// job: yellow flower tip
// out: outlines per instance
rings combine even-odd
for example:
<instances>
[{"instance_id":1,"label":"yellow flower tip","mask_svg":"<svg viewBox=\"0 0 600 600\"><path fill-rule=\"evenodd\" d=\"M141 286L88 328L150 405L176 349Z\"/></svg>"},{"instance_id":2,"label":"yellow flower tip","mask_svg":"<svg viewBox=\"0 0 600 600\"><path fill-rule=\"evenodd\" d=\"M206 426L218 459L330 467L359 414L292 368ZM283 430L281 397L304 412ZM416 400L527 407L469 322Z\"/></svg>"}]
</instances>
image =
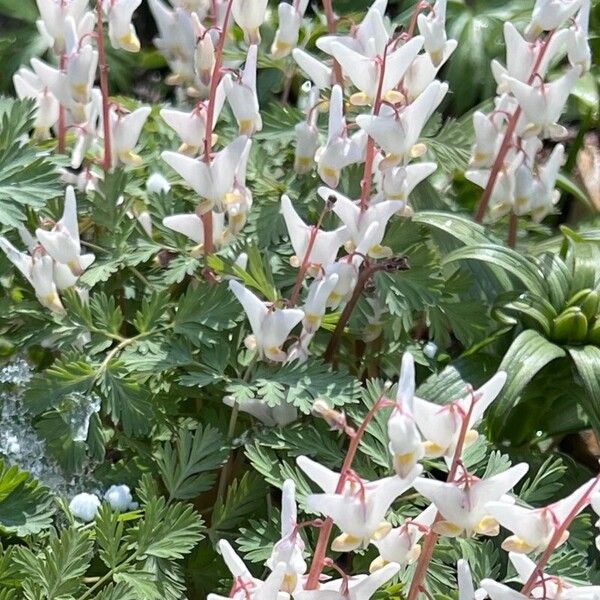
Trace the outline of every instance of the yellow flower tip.
<instances>
[{"instance_id":1,"label":"yellow flower tip","mask_svg":"<svg viewBox=\"0 0 600 600\"><path fill-rule=\"evenodd\" d=\"M475 532L483 535L490 536L497 536L499 533L499 524L493 517L487 516L481 520L475 528Z\"/></svg>"},{"instance_id":2,"label":"yellow flower tip","mask_svg":"<svg viewBox=\"0 0 600 600\"><path fill-rule=\"evenodd\" d=\"M276 59L280 59L285 57L289 55L292 49L292 45L288 43L282 41L277 38L272 45L271 49L271 53L272 57Z\"/></svg>"},{"instance_id":3,"label":"yellow flower tip","mask_svg":"<svg viewBox=\"0 0 600 600\"><path fill-rule=\"evenodd\" d=\"M425 452L425 455L429 458L438 458L444 455L446 448L444 448L438 444L431 441L426 441L422 444Z\"/></svg>"},{"instance_id":4,"label":"yellow flower tip","mask_svg":"<svg viewBox=\"0 0 600 600\"><path fill-rule=\"evenodd\" d=\"M358 92L351 95L350 100L350 104L357 106L367 106L372 104L372 99L364 92Z\"/></svg>"},{"instance_id":5,"label":"yellow flower tip","mask_svg":"<svg viewBox=\"0 0 600 600\"><path fill-rule=\"evenodd\" d=\"M380 162L379 166L379 170L383 171L396 165L400 163L402 159L401 155L390 153Z\"/></svg>"},{"instance_id":6,"label":"yellow flower tip","mask_svg":"<svg viewBox=\"0 0 600 600\"><path fill-rule=\"evenodd\" d=\"M383 99L388 102L392 104L406 103L406 97L400 92L396 90L389 90L384 94Z\"/></svg>"},{"instance_id":7,"label":"yellow flower tip","mask_svg":"<svg viewBox=\"0 0 600 600\"><path fill-rule=\"evenodd\" d=\"M382 521L379 525L375 531L372 536L372 540L377 541L381 540L388 535L392 528L392 525L386 521Z\"/></svg>"},{"instance_id":8,"label":"yellow flower tip","mask_svg":"<svg viewBox=\"0 0 600 600\"><path fill-rule=\"evenodd\" d=\"M178 149L178 152L187 156L191 156L191 157L195 156L198 152L198 146L194 146L186 143L182 143Z\"/></svg>"},{"instance_id":9,"label":"yellow flower tip","mask_svg":"<svg viewBox=\"0 0 600 600\"><path fill-rule=\"evenodd\" d=\"M463 528L459 526L448 521L439 521L433 525L434 532L444 536L451 537L457 537L463 532Z\"/></svg>"},{"instance_id":10,"label":"yellow flower tip","mask_svg":"<svg viewBox=\"0 0 600 600\"><path fill-rule=\"evenodd\" d=\"M142 166L143 162L143 158L131 150L123 152L119 152L118 155L119 160L124 164L136 167Z\"/></svg>"},{"instance_id":11,"label":"yellow flower tip","mask_svg":"<svg viewBox=\"0 0 600 600\"><path fill-rule=\"evenodd\" d=\"M370 563L369 570L370 573L373 573L389 564L389 561L385 560L380 555L379 557L375 559Z\"/></svg>"},{"instance_id":12,"label":"yellow flower tip","mask_svg":"<svg viewBox=\"0 0 600 600\"><path fill-rule=\"evenodd\" d=\"M238 122L239 134L249 136L253 134L255 130L254 120L250 119L243 119Z\"/></svg>"},{"instance_id":13,"label":"yellow flower tip","mask_svg":"<svg viewBox=\"0 0 600 600\"><path fill-rule=\"evenodd\" d=\"M297 583L297 579L298 579L296 574L286 574L282 582L280 590L289 594L291 594L296 588Z\"/></svg>"},{"instance_id":14,"label":"yellow flower tip","mask_svg":"<svg viewBox=\"0 0 600 600\"><path fill-rule=\"evenodd\" d=\"M442 50L436 50L430 54L430 58L434 66L436 66L436 67L440 65L443 59L443 54Z\"/></svg>"},{"instance_id":15,"label":"yellow flower tip","mask_svg":"<svg viewBox=\"0 0 600 600\"><path fill-rule=\"evenodd\" d=\"M368 255L372 258L377 259L385 258L389 258L394 255L392 251L389 247L380 245L379 244L370 247L368 251Z\"/></svg>"},{"instance_id":16,"label":"yellow flower tip","mask_svg":"<svg viewBox=\"0 0 600 600\"><path fill-rule=\"evenodd\" d=\"M321 317L318 315L307 313L309 314L305 314L305 318L307 322L311 329L318 329L319 326L321 321Z\"/></svg>"},{"instance_id":17,"label":"yellow flower tip","mask_svg":"<svg viewBox=\"0 0 600 600\"><path fill-rule=\"evenodd\" d=\"M141 45L139 39L136 34L131 30L128 34L119 38L119 45L125 50L134 53L140 52Z\"/></svg>"},{"instance_id":18,"label":"yellow flower tip","mask_svg":"<svg viewBox=\"0 0 600 600\"><path fill-rule=\"evenodd\" d=\"M527 554L532 552L537 549L523 540L517 536L513 535L508 537L503 541L501 545L502 549L508 552L513 552L521 554Z\"/></svg>"},{"instance_id":19,"label":"yellow flower tip","mask_svg":"<svg viewBox=\"0 0 600 600\"><path fill-rule=\"evenodd\" d=\"M348 552L356 549L360 547L361 543L361 539L348 533L344 533L334 539L331 545L331 549L335 552Z\"/></svg>"},{"instance_id":20,"label":"yellow flower tip","mask_svg":"<svg viewBox=\"0 0 600 600\"><path fill-rule=\"evenodd\" d=\"M427 149L426 145L423 143L418 143L413 146L410 151L410 157L413 158L417 158L422 156L426 153Z\"/></svg>"},{"instance_id":21,"label":"yellow flower tip","mask_svg":"<svg viewBox=\"0 0 600 600\"><path fill-rule=\"evenodd\" d=\"M478 439L479 435L477 431L473 429L466 431L466 433L464 442L464 446L467 447L471 445Z\"/></svg>"}]
</instances>

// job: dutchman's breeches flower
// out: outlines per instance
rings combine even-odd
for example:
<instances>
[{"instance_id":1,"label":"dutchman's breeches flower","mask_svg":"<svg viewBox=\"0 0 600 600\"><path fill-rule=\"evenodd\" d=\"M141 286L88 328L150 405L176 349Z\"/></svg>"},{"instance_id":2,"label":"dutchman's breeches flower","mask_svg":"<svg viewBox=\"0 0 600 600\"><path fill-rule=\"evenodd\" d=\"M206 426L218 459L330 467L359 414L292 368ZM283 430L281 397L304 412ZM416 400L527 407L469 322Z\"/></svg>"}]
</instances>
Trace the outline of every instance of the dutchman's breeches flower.
<instances>
[{"instance_id":1,"label":"dutchman's breeches flower","mask_svg":"<svg viewBox=\"0 0 600 600\"><path fill-rule=\"evenodd\" d=\"M137 8L141 5L142 0L105 0L105 11L108 16L108 33L112 46L116 49L121 49L135 53L140 51L140 42L137 36L135 28L132 23L133 14Z\"/></svg>"}]
</instances>

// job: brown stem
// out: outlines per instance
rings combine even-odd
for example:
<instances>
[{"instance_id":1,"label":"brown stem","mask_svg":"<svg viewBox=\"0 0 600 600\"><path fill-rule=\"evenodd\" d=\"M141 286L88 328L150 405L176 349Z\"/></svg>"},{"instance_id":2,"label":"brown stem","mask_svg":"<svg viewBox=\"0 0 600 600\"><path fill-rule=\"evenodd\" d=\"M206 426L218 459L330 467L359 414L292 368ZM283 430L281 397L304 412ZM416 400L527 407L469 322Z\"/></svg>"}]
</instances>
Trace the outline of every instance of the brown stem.
<instances>
[{"instance_id":1,"label":"brown stem","mask_svg":"<svg viewBox=\"0 0 600 600\"><path fill-rule=\"evenodd\" d=\"M513 137L517 124L522 112L521 106L518 106L510 118L507 127L501 146L491 169L489 178L483 193L475 215L475 222L481 223L486 212L495 185L500 172L503 168L505 159L512 145ZM544 40L528 79L528 84L531 84L535 78L554 32L551 32Z\"/></svg>"},{"instance_id":2,"label":"brown stem","mask_svg":"<svg viewBox=\"0 0 600 600\"><path fill-rule=\"evenodd\" d=\"M597 475L592 482L588 490L567 516L563 523L555 531L547 547L538 561L536 567L523 587L521 592L525 597L529 597L536 584L537 577L542 574L552 554L559 544L564 534L573 520L590 502L590 495L600 480L600 475Z\"/></svg>"},{"instance_id":3,"label":"brown stem","mask_svg":"<svg viewBox=\"0 0 600 600\"><path fill-rule=\"evenodd\" d=\"M57 149L58 153L62 154L65 152L66 126L66 119L65 108L62 102L59 106L58 135L58 142ZM65 71L67 63L67 56L64 50L60 54L60 69L61 73Z\"/></svg>"},{"instance_id":4,"label":"brown stem","mask_svg":"<svg viewBox=\"0 0 600 600\"><path fill-rule=\"evenodd\" d=\"M323 6L325 13L329 33L334 35L337 31L337 21L333 9L332 0L323 0ZM335 79L335 83L339 84L343 89L343 76L341 67L335 59L333 61L333 67Z\"/></svg>"},{"instance_id":5,"label":"brown stem","mask_svg":"<svg viewBox=\"0 0 600 600\"><path fill-rule=\"evenodd\" d=\"M363 212L368 208L372 183L373 173L373 164L375 156L375 143L373 138L369 135L367 144L365 164L361 184L361 194L360 207ZM381 66L379 76L378 86L374 103L373 115L379 115L382 102L382 91L385 74L387 57L387 51L388 47L386 44L381 62Z\"/></svg>"},{"instance_id":6,"label":"brown stem","mask_svg":"<svg viewBox=\"0 0 600 600\"><path fill-rule=\"evenodd\" d=\"M333 522L331 518L327 517L321 526L319 536L313 557L307 581L304 590L312 590L317 588L321 572L325 562L327 547L333 526ZM342 466L339 479L335 491L336 495L342 493L348 473L351 467L361 440L369 424L372 420L377 412L382 406L384 399L382 394L371 408L357 431L352 438L345 458Z\"/></svg>"},{"instance_id":7,"label":"brown stem","mask_svg":"<svg viewBox=\"0 0 600 600\"><path fill-rule=\"evenodd\" d=\"M100 79L100 83L102 99L102 106L104 141L104 148L103 167L105 172L109 172L112 165L112 151L111 136L110 115L109 111L110 107L108 74L109 68L107 63L104 32L104 13L102 4L102 0L97 0L97 38L99 61Z\"/></svg>"},{"instance_id":8,"label":"brown stem","mask_svg":"<svg viewBox=\"0 0 600 600\"><path fill-rule=\"evenodd\" d=\"M215 52L215 62L212 74L207 109L205 135L204 158L205 162L209 165L211 159L212 143L212 136L217 88L220 81L222 72L223 54L229 23L232 7L232 0L228 0L227 8L219 38ZM203 227L204 245L204 251L206 255L210 255L214 251L212 212L209 211L201 215Z\"/></svg>"},{"instance_id":9,"label":"brown stem","mask_svg":"<svg viewBox=\"0 0 600 600\"><path fill-rule=\"evenodd\" d=\"M514 249L516 246L518 226L518 216L511 212L510 216L508 236L508 246Z\"/></svg>"},{"instance_id":10,"label":"brown stem","mask_svg":"<svg viewBox=\"0 0 600 600\"><path fill-rule=\"evenodd\" d=\"M432 559L435 546L440 535L434 531L435 524L441 520L441 516L438 511L431 528L425 539L408 595L407 600L416 600L420 590L423 586L426 574L430 563ZM463 418L459 435L447 481L452 482L455 478L464 446L469 423L475 404L475 400L473 399L467 413Z\"/></svg>"}]
</instances>

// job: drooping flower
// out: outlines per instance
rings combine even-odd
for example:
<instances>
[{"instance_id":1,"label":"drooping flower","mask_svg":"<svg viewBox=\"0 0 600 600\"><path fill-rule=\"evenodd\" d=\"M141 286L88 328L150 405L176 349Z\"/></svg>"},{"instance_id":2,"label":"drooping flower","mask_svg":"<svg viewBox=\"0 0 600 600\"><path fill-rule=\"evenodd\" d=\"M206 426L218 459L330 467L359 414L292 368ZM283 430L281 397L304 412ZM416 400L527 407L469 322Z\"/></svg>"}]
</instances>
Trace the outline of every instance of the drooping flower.
<instances>
[{"instance_id":1,"label":"drooping flower","mask_svg":"<svg viewBox=\"0 0 600 600\"><path fill-rule=\"evenodd\" d=\"M591 8L590 0L584 0L575 18L572 26L568 31L567 46L568 58L571 65L580 67L583 73L590 70L592 58L591 51L588 40L589 36L589 19Z\"/></svg>"},{"instance_id":2,"label":"drooping flower","mask_svg":"<svg viewBox=\"0 0 600 600\"><path fill-rule=\"evenodd\" d=\"M165 227L184 235L199 245L192 252L192 256L199 256L203 254L204 250L204 228L202 220L196 213L188 213L168 216L163 218L162 222ZM213 243L215 248L219 248L228 239L225 233L224 213L219 213L211 211Z\"/></svg>"},{"instance_id":3,"label":"drooping flower","mask_svg":"<svg viewBox=\"0 0 600 600\"><path fill-rule=\"evenodd\" d=\"M572 67L562 77L549 83L535 83L530 85L505 75L504 80L509 88L516 98L523 111L523 119L520 129L522 137L529 137L541 134L545 137L558 138L565 136L566 129L557 123L564 109L567 99L581 74L581 67Z\"/></svg>"},{"instance_id":4,"label":"drooping flower","mask_svg":"<svg viewBox=\"0 0 600 600\"><path fill-rule=\"evenodd\" d=\"M111 107L109 115L112 135L112 164L114 168L119 164L135 166L140 166L143 162L143 158L134 152L144 125L151 111L151 107L141 107L130 113L123 113Z\"/></svg>"},{"instance_id":5,"label":"drooping flower","mask_svg":"<svg viewBox=\"0 0 600 600\"><path fill-rule=\"evenodd\" d=\"M424 455L421 437L413 414L414 406L415 380L414 361L410 352L405 352L402 358L402 363L395 404L388 421L387 427L389 440L389 449L393 459L394 468L397 474L405 477Z\"/></svg>"},{"instance_id":6,"label":"drooping flower","mask_svg":"<svg viewBox=\"0 0 600 600\"><path fill-rule=\"evenodd\" d=\"M236 169L244 154L249 148L251 141L245 136L240 136L214 155L209 164L176 152L166 151L161 154L163 160L179 174L204 201L201 206L201 213L214 208L220 212L224 211L227 200L226 196L233 191L236 174Z\"/></svg>"},{"instance_id":7,"label":"drooping flower","mask_svg":"<svg viewBox=\"0 0 600 600\"><path fill-rule=\"evenodd\" d=\"M289 479L283 482L282 493L281 518L281 539L273 547L272 553L266 564L269 569L274 570L276 566L282 563L286 565L286 571L281 591L291 593L296 589L299 577L307 571L307 565L303 557L305 544L299 534L297 518L297 509L295 497L295 483Z\"/></svg>"},{"instance_id":8,"label":"drooping flower","mask_svg":"<svg viewBox=\"0 0 600 600\"><path fill-rule=\"evenodd\" d=\"M407 204L409 195L416 186L434 172L437 168L437 164L432 162L421 162L404 166L396 166L383 170L377 170L375 177L376 182L379 192L371 201L372 205L383 201L401 201ZM405 206L404 213L408 210L409 206Z\"/></svg>"},{"instance_id":9,"label":"drooping flower","mask_svg":"<svg viewBox=\"0 0 600 600\"><path fill-rule=\"evenodd\" d=\"M444 48L447 38L445 29L446 11L447 0L437 0L430 12L427 16L422 13L418 15L417 20L419 31L424 38L424 43L425 49L429 55L433 64L437 66L442 63Z\"/></svg>"},{"instance_id":10,"label":"drooping flower","mask_svg":"<svg viewBox=\"0 0 600 600\"><path fill-rule=\"evenodd\" d=\"M265 425L272 427L276 426L283 427L295 421L298 417L298 409L292 404L284 401L274 407L270 406L264 399L260 398L247 399L242 402L237 402L235 398L230 395L223 396L223 403L228 406L233 407L237 404L240 411L245 412L256 418Z\"/></svg>"},{"instance_id":11,"label":"drooping flower","mask_svg":"<svg viewBox=\"0 0 600 600\"><path fill-rule=\"evenodd\" d=\"M105 10L108 17L108 35L114 49L121 49L135 53L140 51L140 43L134 26L132 23L133 14L140 5L142 0L105 0Z\"/></svg>"},{"instance_id":12,"label":"drooping flower","mask_svg":"<svg viewBox=\"0 0 600 600\"><path fill-rule=\"evenodd\" d=\"M536 0L532 14L532 18L525 31L526 38L531 41L538 37L543 31L551 31L557 29L568 19L574 15L577 10L581 7L583 0Z\"/></svg>"},{"instance_id":13,"label":"drooping flower","mask_svg":"<svg viewBox=\"0 0 600 600\"><path fill-rule=\"evenodd\" d=\"M393 476L370 482L361 478L353 472L346 475L341 493L335 493L340 474L330 470L305 456L298 456L297 463L307 476L324 490L324 494L311 494L306 501L309 509L332 518L343 533L334 539L331 546L334 551L348 552L367 545L373 540L383 539L392 528L391 524L384 520L387 512L394 500L413 485L414 480L422 471L422 467L416 465L405 477Z\"/></svg>"},{"instance_id":14,"label":"drooping flower","mask_svg":"<svg viewBox=\"0 0 600 600\"><path fill-rule=\"evenodd\" d=\"M314 590L297 590L293 595L294 600L369 600L381 586L392 578L399 571L399 564L391 563L369 575L360 575L347 577L324 582L320 584L318 589Z\"/></svg>"},{"instance_id":15,"label":"drooping flower","mask_svg":"<svg viewBox=\"0 0 600 600\"><path fill-rule=\"evenodd\" d=\"M50 231L40 228L36 229L36 236L48 254L56 261L67 266L76 277L80 276L93 262L96 257L92 254L81 254L81 248L77 215L77 207L75 193L73 187L69 186L66 191L64 208L62 217Z\"/></svg>"},{"instance_id":16,"label":"drooping flower","mask_svg":"<svg viewBox=\"0 0 600 600\"><path fill-rule=\"evenodd\" d=\"M258 45L251 45L248 50L247 56L243 72L239 80L234 79L231 74L227 74L223 80L228 101L238 123L239 130L239 134L249 136L262 129L262 121L258 99L256 85L257 53L258 51Z\"/></svg>"},{"instance_id":17,"label":"drooping flower","mask_svg":"<svg viewBox=\"0 0 600 600\"><path fill-rule=\"evenodd\" d=\"M414 396L414 416L418 426L425 440L424 446L426 455L432 457L438 457L443 456L449 459L453 457L459 438L464 419L468 419L466 426L465 447L474 442L478 436L477 432L473 429L481 420L485 411L496 398L504 386L507 376L505 372L499 371L487 382L477 390L471 392L465 397L446 405L439 405Z\"/></svg>"},{"instance_id":18,"label":"drooping flower","mask_svg":"<svg viewBox=\"0 0 600 600\"><path fill-rule=\"evenodd\" d=\"M260 357L264 356L276 362L284 362L287 358L287 353L281 349L291 331L304 318L304 313L301 309L288 308L280 309L276 308L270 303L261 301L258 297L237 281L232 280L228 283L230 289L241 303L246 313L253 333L245 339L245 344L251 349L256 349Z\"/></svg>"},{"instance_id":19,"label":"drooping flower","mask_svg":"<svg viewBox=\"0 0 600 600\"><path fill-rule=\"evenodd\" d=\"M303 309L304 313L303 324L303 334L314 334L321 325L321 321L326 311L328 301L331 294L338 284L339 277L335 272L325 277L313 281L309 289Z\"/></svg>"},{"instance_id":20,"label":"drooping flower","mask_svg":"<svg viewBox=\"0 0 600 600\"><path fill-rule=\"evenodd\" d=\"M345 243L349 236L347 227L343 226L331 231L315 230L315 226L310 226L304 223L295 210L288 195L283 195L281 199L281 210L295 255L292 260L293 266L301 266L304 262L312 239L313 239L307 264L317 268L334 262L341 246Z\"/></svg>"},{"instance_id":21,"label":"drooping flower","mask_svg":"<svg viewBox=\"0 0 600 600\"><path fill-rule=\"evenodd\" d=\"M565 498L545 507L534 509L516 505L510 505L500 502L489 502L486 506L486 511L504 527L514 533L502 542L502 548L507 551L526 554L545 550L558 529L573 512L580 512L590 503L592 495L597 492L600 486L598 479L594 479L591 483L587 482ZM558 544L562 544L568 538L569 532L565 531L558 540Z\"/></svg>"},{"instance_id":22,"label":"drooping flower","mask_svg":"<svg viewBox=\"0 0 600 600\"><path fill-rule=\"evenodd\" d=\"M234 582L230 595L226 597L216 594L208 594L207 600L285 600L289 599L289 595L279 591L285 576L286 568L285 562L278 564L272 572L264 581L253 577L245 564L226 540L219 540L218 547L227 566L234 578Z\"/></svg>"},{"instance_id":23,"label":"drooping flower","mask_svg":"<svg viewBox=\"0 0 600 600\"><path fill-rule=\"evenodd\" d=\"M295 48L292 52L293 58L298 65L309 77L318 89L328 89L334 84L333 68L319 60L307 52L299 48Z\"/></svg>"},{"instance_id":24,"label":"drooping flower","mask_svg":"<svg viewBox=\"0 0 600 600\"><path fill-rule=\"evenodd\" d=\"M448 85L434 80L417 98L414 102L397 112L384 105L380 115L359 115L356 119L357 124L388 154L385 159L380 165L381 169L400 164L406 164L412 158L422 155L425 150L424 146L417 143L423 127L447 93Z\"/></svg>"},{"instance_id":25,"label":"drooping flower","mask_svg":"<svg viewBox=\"0 0 600 600\"><path fill-rule=\"evenodd\" d=\"M391 562L404 566L411 564L419 558L421 551L421 546L417 543L428 531L434 520L437 513L436 506L432 504L413 519L407 518L401 526L391 529L387 536L373 542L379 552L379 557L373 560L370 565L370 572L377 571Z\"/></svg>"},{"instance_id":26,"label":"drooping flower","mask_svg":"<svg viewBox=\"0 0 600 600\"><path fill-rule=\"evenodd\" d=\"M260 45L261 37L259 29L265 20L268 0L233 0L232 7L232 15L237 25L243 30L245 42L249 45Z\"/></svg>"},{"instance_id":27,"label":"drooping flower","mask_svg":"<svg viewBox=\"0 0 600 600\"><path fill-rule=\"evenodd\" d=\"M308 5L308 0L301 0L293 3L280 2L278 6L279 25L271 48L271 53L274 58L283 58L289 55L293 49L297 46L300 28L304 14Z\"/></svg>"},{"instance_id":28,"label":"drooping flower","mask_svg":"<svg viewBox=\"0 0 600 600\"><path fill-rule=\"evenodd\" d=\"M450 482L443 482L431 479L421 478L414 482L414 486L417 491L434 503L443 519L436 522L433 530L443 535L454 537L461 535L469 536L476 534L493 536L499 534L499 524L486 510L487 503L495 501L499 502L525 475L530 467L525 463L520 463L501 473L485 479L479 479L468 474L456 481ZM511 499L506 498L503 503L510 503Z\"/></svg>"},{"instance_id":29,"label":"drooping flower","mask_svg":"<svg viewBox=\"0 0 600 600\"><path fill-rule=\"evenodd\" d=\"M88 0L68 0L64 2L57 2L53 0L35 0L40 14L40 19L35 22L41 36L48 46L52 46L56 54L60 55L65 49L66 39L67 18L72 18L76 25L79 36L88 35L93 30L95 23L95 14L88 10Z\"/></svg>"}]
</instances>

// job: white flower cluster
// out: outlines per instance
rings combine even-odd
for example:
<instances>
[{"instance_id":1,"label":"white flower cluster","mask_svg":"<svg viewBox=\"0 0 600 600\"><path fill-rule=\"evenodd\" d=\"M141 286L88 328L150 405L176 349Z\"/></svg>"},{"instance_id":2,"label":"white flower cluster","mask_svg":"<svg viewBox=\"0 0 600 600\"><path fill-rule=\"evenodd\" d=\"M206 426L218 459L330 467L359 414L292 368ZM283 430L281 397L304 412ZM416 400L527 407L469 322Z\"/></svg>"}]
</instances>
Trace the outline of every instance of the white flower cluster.
<instances>
[{"instance_id":1,"label":"white flower cluster","mask_svg":"<svg viewBox=\"0 0 600 600\"><path fill-rule=\"evenodd\" d=\"M530 215L535 222L539 222L552 212L561 195L555 188L556 180L564 159L564 145L557 144L548 158L543 161L539 158L545 138L553 140L563 138L567 131L558 122L569 96L581 75L590 68L591 55L587 40L590 0L538 0L524 38L510 21L505 23L506 67L497 61L492 61L492 71L497 84L498 95L495 100L495 108L489 115L477 110L473 117L476 137L470 168L465 175L469 180L486 190L487 196L483 209L488 208L490 217L496 219L511 213L517 216ZM566 52L570 66L562 76L547 83L545 79L549 66Z\"/></svg>"},{"instance_id":2,"label":"white flower cluster","mask_svg":"<svg viewBox=\"0 0 600 600\"><path fill-rule=\"evenodd\" d=\"M143 126L150 112L150 108L140 108L131 113L114 103L108 104L108 99L94 84L98 67L105 70L107 65L99 64L99 52L94 46L94 40L100 40L95 30L98 16L89 9L88 0L36 0L41 17L37 24L47 45L53 48L59 60L58 69L35 57L31 62L32 70L22 66L12 79L19 98L31 98L35 100L36 110L34 138L43 139L50 137L53 128L63 144L66 131L75 132L76 140L71 152L71 167L76 170L81 167L88 152L97 152L104 141L104 111L108 117L111 141L111 156L104 161L113 166L126 164L137 165L142 161L134 151ZM104 0L102 14L107 17L109 38L114 48L134 52L140 51L140 43L131 21L135 10L141 4L141 0ZM85 167L79 176L65 174L66 179L84 189L92 184L99 175Z\"/></svg>"},{"instance_id":3,"label":"white flower cluster","mask_svg":"<svg viewBox=\"0 0 600 600\"><path fill-rule=\"evenodd\" d=\"M476 428L487 409L498 396L506 380L506 373L499 372L480 388L449 404L441 406L415 396L414 363L410 354L404 354L397 395L394 401L381 398L372 410L372 414L380 408L392 408L387 424L391 457L396 474L374 481L365 480L347 465L338 473L305 456L298 456L297 466L323 491L306 497L307 510L327 517L328 521L315 523L323 533L329 520L339 528L340 534L330 543L333 552L348 552L374 545L380 554L370 565L370 574L348 576L340 570L341 578L320 579L321 567L332 564L316 550L309 574L301 530L304 525L298 523L293 482L288 480L283 484L281 527L281 538L274 546L267 564L272 573L263 581L254 578L229 544L221 540L219 547L235 580L229 597L239 600L282 600L291 597L297 600L368 600L380 586L408 565L420 559L422 537L426 544L435 544L438 536L496 536L502 526L512 533L502 544L527 591L525 595L488 578L481 582L482 590L474 591L468 565L461 560L458 567L461 600L485 598L486 593L494 600L511 600L528 597L551 581L551 588L545 587L545 598L597 597L599 586L576 587L562 579L545 575L526 554L552 551L568 538L568 524L591 503L600 510L600 477L590 480L564 499L542 508L531 508L517 504L510 492L528 471L527 463L519 463L498 474L479 479L463 465L463 451L479 437ZM432 504L414 519L409 518L394 528L385 518L393 502L412 487ZM420 459L443 457L449 466L448 480L444 482L423 476ZM344 417L321 405L318 410L331 424L343 430ZM208 600L220 600L225 597L212 594Z\"/></svg>"}]
</instances>

